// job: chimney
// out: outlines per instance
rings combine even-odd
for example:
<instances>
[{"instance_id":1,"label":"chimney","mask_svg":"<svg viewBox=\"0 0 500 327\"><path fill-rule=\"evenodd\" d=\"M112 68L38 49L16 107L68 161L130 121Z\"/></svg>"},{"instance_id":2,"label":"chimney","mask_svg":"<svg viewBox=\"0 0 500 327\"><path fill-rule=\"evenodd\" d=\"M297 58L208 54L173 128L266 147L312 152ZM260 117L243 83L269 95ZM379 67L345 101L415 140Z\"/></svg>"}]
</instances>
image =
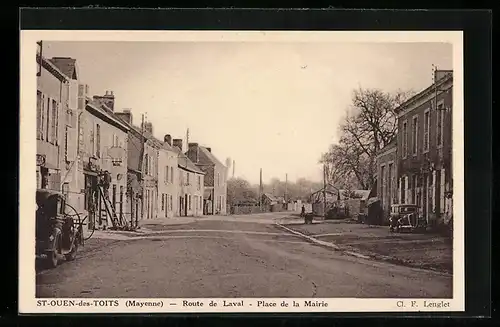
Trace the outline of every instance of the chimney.
<instances>
[{"instance_id":1,"label":"chimney","mask_svg":"<svg viewBox=\"0 0 500 327\"><path fill-rule=\"evenodd\" d=\"M173 139L173 146L176 147L178 147L182 152L183 148L182 146L183 144L183 140L181 139Z\"/></svg>"},{"instance_id":2,"label":"chimney","mask_svg":"<svg viewBox=\"0 0 500 327\"><path fill-rule=\"evenodd\" d=\"M168 134L164 136L164 143L165 141L168 145L172 146L172 138L170 134Z\"/></svg>"},{"instance_id":3,"label":"chimney","mask_svg":"<svg viewBox=\"0 0 500 327\"><path fill-rule=\"evenodd\" d=\"M115 112L115 115L126 122L130 125L132 125L133 119L133 117L130 109L123 109L123 112Z\"/></svg>"},{"instance_id":4,"label":"chimney","mask_svg":"<svg viewBox=\"0 0 500 327\"><path fill-rule=\"evenodd\" d=\"M153 124L150 122L145 122L143 127L145 132L147 132L151 134L152 136L153 134Z\"/></svg>"},{"instance_id":5,"label":"chimney","mask_svg":"<svg viewBox=\"0 0 500 327\"><path fill-rule=\"evenodd\" d=\"M95 95L93 97L94 100L98 101L101 105L103 104L107 106L112 111L114 111L114 106L115 98L113 92L114 91L107 91L106 90L105 95L101 96Z\"/></svg>"},{"instance_id":6,"label":"chimney","mask_svg":"<svg viewBox=\"0 0 500 327\"><path fill-rule=\"evenodd\" d=\"M206 147L206 148L211 154L211 147Z\"/></svg>"},{"instance_id":7,"label":"chimney","mask_svg":"<svg viewBox=\"0 0 500 327\"><path fill-rule=\"evenodd\" d=\"M194 163L198 163L199 159L199 147L198 143L189 143L188 145L188 149L187 154L188 158Z\"/></svg>"}]
</instances>

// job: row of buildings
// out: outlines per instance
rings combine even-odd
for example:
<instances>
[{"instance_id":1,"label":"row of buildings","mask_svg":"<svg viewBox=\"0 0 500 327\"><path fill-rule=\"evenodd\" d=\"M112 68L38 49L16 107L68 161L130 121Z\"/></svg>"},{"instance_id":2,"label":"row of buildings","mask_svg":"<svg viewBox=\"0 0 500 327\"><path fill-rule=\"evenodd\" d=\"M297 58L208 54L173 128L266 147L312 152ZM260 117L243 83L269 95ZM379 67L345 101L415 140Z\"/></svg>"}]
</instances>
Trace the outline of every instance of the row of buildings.
<instances>
[{"instance_id":1,"label":"row of buildings","mask_svg":"<svg viewBox=\"0 0 500 327\"><path fill-rule=\"evenodd\" d=\"M89 216L91 228L109 225L109 214L104 213L106 205L95 192L101 172L109 172L111 179L109 190L109 202L117 217L133 225L144 219L166 218L177 216L195 216L217 214L226 214L227 178L227 168L212 153L211 148L194 143L184 144L182 138L173 138L168 133L161 141L153 136L153 124L142 119L137 125L130 109L116 111L114 94L111 90L100 96L90 96L88 85L80 83L76 59L65 57L44 58L40 41L37 56L37 189L49 189L62 192L71 206L83 216Z\"/></svg>"},{"instance_id":2,"label":"row of buildings","mask_svg":"<svg viewBox=\"0 0 500 327\"><path fill-rule=\"evenodd\" d=\"M448 70L435 70L433 84L409 99L397 108L398 130L396 137L377 154L377 194L386 218L392 204L414 204L419 206L420 213L431 224L446 222L452 217L452 194L453 186L452 163L452 108L453 72Z\"/></svg>"}]
</instances>

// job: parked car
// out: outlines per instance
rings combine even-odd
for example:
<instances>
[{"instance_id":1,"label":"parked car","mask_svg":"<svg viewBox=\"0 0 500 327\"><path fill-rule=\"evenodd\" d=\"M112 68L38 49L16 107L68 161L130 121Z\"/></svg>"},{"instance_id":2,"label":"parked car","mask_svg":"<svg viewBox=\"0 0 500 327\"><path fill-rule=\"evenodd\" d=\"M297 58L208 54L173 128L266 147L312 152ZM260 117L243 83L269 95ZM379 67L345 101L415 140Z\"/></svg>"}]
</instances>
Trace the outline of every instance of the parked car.
<instances>
[{"instance_id":1,"label":"parked car","mask_svg":"<svg viewBox=\"0 0 500 327\"><path fill-rule=\"evenodd\" d=\"M419 215L419 209L418 205L410 204L395 204L391 206L391 210L389 219L391 232L398 232L403 230L408 231L419 231L427 229L427 222L424 217Z\"/></svg>"}]
</instances>

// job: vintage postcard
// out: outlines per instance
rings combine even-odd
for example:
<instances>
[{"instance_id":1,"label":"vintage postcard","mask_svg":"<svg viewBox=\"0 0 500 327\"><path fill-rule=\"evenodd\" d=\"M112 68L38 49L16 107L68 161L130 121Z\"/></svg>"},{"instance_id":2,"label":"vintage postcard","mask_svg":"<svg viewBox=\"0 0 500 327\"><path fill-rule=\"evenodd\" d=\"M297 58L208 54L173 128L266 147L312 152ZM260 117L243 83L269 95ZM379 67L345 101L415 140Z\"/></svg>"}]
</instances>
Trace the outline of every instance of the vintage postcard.
<instances>
[{"instance_id":1,"label":"vintage postcard","mask_svg":"<svg viewBox=\"0 0 500 327\"><path fill-rule=\"evenodd\" d=\"M390 32L170 31L65 31L25 30L21 32L21 92L19 294L19 313L74 313L395 312L464 311L464 220L463 71L462 32Z\"/></svg>"}]
</instances>

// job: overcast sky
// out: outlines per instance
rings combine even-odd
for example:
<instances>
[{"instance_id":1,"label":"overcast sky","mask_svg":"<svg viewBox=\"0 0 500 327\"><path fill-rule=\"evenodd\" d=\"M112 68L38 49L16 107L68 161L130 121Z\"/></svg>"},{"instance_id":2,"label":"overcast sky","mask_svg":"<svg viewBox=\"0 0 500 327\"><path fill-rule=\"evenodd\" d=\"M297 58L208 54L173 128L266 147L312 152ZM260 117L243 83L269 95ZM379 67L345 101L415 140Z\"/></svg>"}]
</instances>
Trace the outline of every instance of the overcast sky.
<instances>
[{"instance_id":1,"label":"overcast sky","mask_svg":"<svg viewBox=\"0 0 500 327\"><path fill-rule=\"evenodd\" d=\"M287 172L289 182L301 177L318 181L322 179L318 158L337 137L337 127L350 102L352 90L359 87L393 91L397 89L411 89L418 91L427 87L432 81L432 63L443 69L452 69L452 44L434 43L375 43L359 44L337 43L185 42L44 42L44 57L63 56L76 58L81 82L89 84L91 95L104 94L107 89L115 93L115 110L130 108L134 116L134 123L139 126L142 113L147 113L147 120L153 122L155 136L162 140L165 134L171 134L173 138L185 138L187 127L191 131L189 140L212 148L212 152L223 162L228 157L235 160L235 174L257 184L259 178L259 168L263 169L264 183L274 176L284 181Z\"/></svg>"}]
</instances>

